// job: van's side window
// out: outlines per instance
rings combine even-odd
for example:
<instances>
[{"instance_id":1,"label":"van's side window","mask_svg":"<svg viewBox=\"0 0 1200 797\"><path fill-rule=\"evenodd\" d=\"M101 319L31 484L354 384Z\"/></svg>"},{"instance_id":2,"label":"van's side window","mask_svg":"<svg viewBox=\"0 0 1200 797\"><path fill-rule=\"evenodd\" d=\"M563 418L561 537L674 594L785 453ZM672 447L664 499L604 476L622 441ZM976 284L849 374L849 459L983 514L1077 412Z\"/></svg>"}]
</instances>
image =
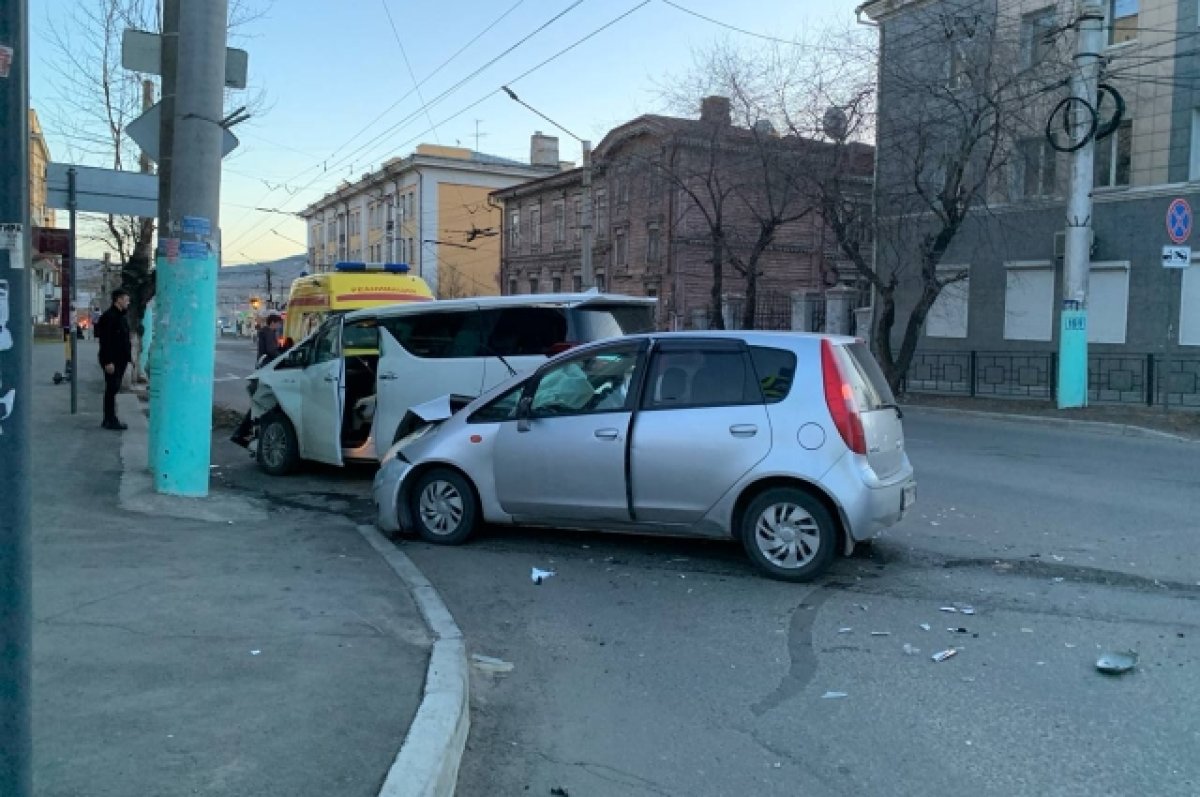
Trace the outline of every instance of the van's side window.
<instances>
[{"instance_id":1,"label":"van's side window","mask_svg":"<svg viewBox=\"0 0 1200 797\"><path fill-rule=\"evenodd\" d=\"M513 307L483 311L478 314L485 350L480 353L484 356L523 356L546 355L551 348L567 341L567 324L566 313L562 308L546 307Z\"/></svg>"},{"instance_id":2,"label":"van's side window","mask_svg":"<svg viewBox=\"0 0 1200 797\"><path fill-rule=\"evenodd\" d=\"M474 357L480 356L480 336L478 326L474 321L475 312L423 312L384 318L379 321L405 349L415 357L436 359Z\"/></svg>"},{"instance_id":3,"label":"van's side window","mask_svg":"<svg viewBox=\"0 0 1200 797\"><path fill-rule=\"evenodd\" d=\"M341 328L341 323L330 323L319 332L315 342L315 351L313 363L321 363L334 359L339 356L338 339Z\"/></svg>"}]
</instances>

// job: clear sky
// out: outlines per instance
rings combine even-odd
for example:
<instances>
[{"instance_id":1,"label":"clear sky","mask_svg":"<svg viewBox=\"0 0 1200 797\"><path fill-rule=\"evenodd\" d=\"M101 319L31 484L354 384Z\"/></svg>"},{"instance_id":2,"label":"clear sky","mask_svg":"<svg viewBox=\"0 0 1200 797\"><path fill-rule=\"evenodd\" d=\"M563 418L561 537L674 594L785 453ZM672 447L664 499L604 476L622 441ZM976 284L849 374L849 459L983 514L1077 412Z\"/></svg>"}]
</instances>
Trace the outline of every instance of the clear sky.
<instances>
[{"instance_id":1,"label":"clear sky","mask_svg":"<svg viewBox=\"0 0 1200 797\"><path fill-rule=\"evenodd\" d=\"M508 83L525 101L583 138L598 142L608 129L639 114L664 110L658 86L689 69L694 51L723 39L749 47L774 45L699 18L659 0L441 0L437 3L396 0L247 0L250 6L264 10L262 17L238 30L229 44L248 50L251 88L264 92L267 100L259 115L233 129L242 145L224 161L221 218L226 264L302 253L306 233L301 219L255 209L298 211L344 179L357 177L390 157L408 155L421 141L477 148L484 152L527 161L531 132L559 133L561 158L579 160L578 144L497 91ZM853 23L855 0L674 0L676 6L752 32L787 39L810 39L822 28ZM97 3L101 0L40 0L31 6L31 98L35 108L70 102L48 80L50 61L58 55L47 39L47 20L75 4ZM67 143L49 126L45 131L55 161L69 158ZM637 10L542 67L538 65L631 9ZM521 44L517 43L561 13L559 18ZM404 56L421 86L418 94ZM475 36L478 40L455 56Z\"/></svg>"}]
</instances>

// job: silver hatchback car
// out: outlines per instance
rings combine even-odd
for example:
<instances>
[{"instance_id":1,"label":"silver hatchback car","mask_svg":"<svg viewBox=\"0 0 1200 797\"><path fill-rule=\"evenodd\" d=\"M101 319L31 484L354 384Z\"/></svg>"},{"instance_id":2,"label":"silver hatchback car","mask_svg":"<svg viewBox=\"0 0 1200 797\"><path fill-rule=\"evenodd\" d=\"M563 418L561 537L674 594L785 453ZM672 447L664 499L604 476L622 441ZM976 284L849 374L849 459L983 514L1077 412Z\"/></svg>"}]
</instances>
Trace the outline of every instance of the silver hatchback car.
<instances>
[{"instance_id":1,"label":"silver hatchback car","mask_svg":"<svg viewBox=\"0 0 1200 797\"><path fill-rule=\"evenodd\" d=\"M864 343L852 338L779 332L736 331L656 334L611 339L563 353L529 375L510 380L451 416L449 400L400 441L386 454L373 486L379 526L386 531L413 530L432 543L461 544L482 523L740 539L753 563L771 577L801 582L819 575L835 557L899 521L915 500L915 475L905 451L900 412L879 367Z\"/></svg>"}]
</instances>

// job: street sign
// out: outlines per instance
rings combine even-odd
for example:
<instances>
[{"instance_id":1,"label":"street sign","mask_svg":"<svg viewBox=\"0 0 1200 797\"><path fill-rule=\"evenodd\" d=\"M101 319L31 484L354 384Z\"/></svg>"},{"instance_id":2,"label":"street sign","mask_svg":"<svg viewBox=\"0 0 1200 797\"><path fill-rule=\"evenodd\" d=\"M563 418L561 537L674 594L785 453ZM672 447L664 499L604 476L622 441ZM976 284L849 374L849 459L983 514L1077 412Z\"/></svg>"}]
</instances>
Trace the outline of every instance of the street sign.
<instances>
[{"instance_id":1,"label":"street sign","mask_svg":"<svg viewBox=\"0 0 1200 797\"><path fill-rule=\"evenodd\" d=\"M127 134L152 161L158 163L160 151L159 142L161 110L161 103L155 103L140 116L128 124L125 129ZM238 146L239 141L228 129L223 129L222 150L222 157L226 156Z\"/></svg>"},{"instance_id":2,"label":"street sign","mask_svg":"<svg viewBox=\"0 0 1200 797\"><path fill-rule=\"evenodd\" d=\"M160 34L132 29L125 29L122 39L122 67L132 71L153 74L161 74L161 59L162 47ZM226 88L245 89L247 85L248 63L248 53L244 50L233 48L226 48L225 83Z\"/></svg>"},{"instance_id":3,"label":"street sign","mask_svg":"<svg viewBox=\"0 0 1200 797\"><path fill-rule=\"evenodd\" d=\"M1162 250L1162 265L1164 268L1185 269L1190 267L1192 255L1191 247L1185 246L1164 246Z\"/></svg>"},{"instance_id":4,"label":"street sign","mask_svg":"<svg viewBox=\"0 0 1200 797\"><path fill-rule=\"evenodd\" d=\"M1184 198L1176 198L1169 205L1166 216L1166 226L1169 238L1175 244L1180 245L1186 243L1191 233L1193 224L1193 213L1190 204Z\"/></svg>"},{"instance_id":5,"label":"street sign","mask_svg":"<svg viewBox=\"0 0 1200 797\"><path fill-rule=\"evenodd\" d=\"M48 163L46 175L47 206L60 209L69 209L69 185L68 170L74 167L76 174L76 210L83 212L95 212L156 218L158 207L158 177L154 175L59 163Z\"/></svg>"}]
</instances>

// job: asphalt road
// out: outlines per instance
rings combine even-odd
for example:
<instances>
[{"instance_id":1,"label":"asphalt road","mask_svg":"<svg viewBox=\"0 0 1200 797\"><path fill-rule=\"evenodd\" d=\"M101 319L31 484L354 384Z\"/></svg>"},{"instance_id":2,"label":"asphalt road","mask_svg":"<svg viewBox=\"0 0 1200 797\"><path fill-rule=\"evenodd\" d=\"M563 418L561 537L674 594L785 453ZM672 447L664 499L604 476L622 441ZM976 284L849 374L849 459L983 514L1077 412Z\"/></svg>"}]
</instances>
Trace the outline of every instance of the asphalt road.
<instances>
[{"instance_id":1,"label":"asphalt road","mask_svg":"<svg viewBox=\"0 0 1200 797\"><path fill-rule=\"evenodd\" d=\"M250 405L246 391L244 377L250 374L254 367L255 341L250 338L227 336L218 336L217 340L214 367L214 405L240 411L244 411Z\"/></svg>"},{"instance_id":2,"label":"asphalt road","mask_svg":"<svg viewBox=\"0 0 1200 797\"><path fill-rule=\"evenodd\" d=\"M905 422L922 490L915 515L876 545L872 557L842 560L818 586L796 586L769 581L752 572L737 545L497 529L458 549L401 543L446 599L474 651L514 664L511 673L475 672L472 731L458 794L548 794L555 787L574 795L763 795L1120 794L1193 795L1200 792L1200 699L1194 684L1200 644L1200 569L1196 555L1200 450L1196 446L911 412ZM1136 649L1142 660L1136 672L1114 679L1094 671L1097 655L1107 649ZM558 572L538 587L529 577L532 566ZM950 646L960 653L940 664L929 656ZM954 604L974 606L974 616L939 611Z\"/></svg>"},{"instance_id":3,"label":"asphalt road","mask_svg":"<svg viewBox=\"0 0 1200 797\"><path fill-rule=\"evenodd\" d=\"M1194 682L1200 652L1199 445L912 411L904 421L921 488L915 512L864 556L841 560L818 585L785 585L757 576L736 544L510 529L489 529L460 549L399 542L444 596L473 652L513 664L510 673L484 666L473 674L472 731L459 783L459 795L542 794L559 787L571 795L922 795L1193 795L1200 792L1200 700ZM308 468L296 477L274 481L257 473L242 451L226 444L216 461L218 478L277 501L342 513L370 523L370 469ZM1138 651L1138 669L1118 678L1095 672L1096 656L1108 649ZM535 587L530 568L554 569L557 575ZM939 664L929 656L951 646L959 653ZM939 610L965 604L976 610L970 615Z\"/></svg>"}]
</instances>

